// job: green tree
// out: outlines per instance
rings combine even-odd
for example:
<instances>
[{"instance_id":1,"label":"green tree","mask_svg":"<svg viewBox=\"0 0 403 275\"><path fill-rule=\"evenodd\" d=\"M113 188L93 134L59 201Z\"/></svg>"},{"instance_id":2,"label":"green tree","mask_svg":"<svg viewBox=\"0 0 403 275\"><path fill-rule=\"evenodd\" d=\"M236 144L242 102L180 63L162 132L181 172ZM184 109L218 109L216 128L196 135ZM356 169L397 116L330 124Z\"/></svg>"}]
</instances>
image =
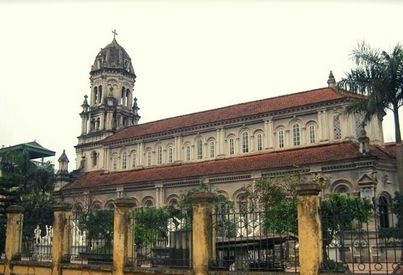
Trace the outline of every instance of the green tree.
<instances>
[{"instance_id":1,"label":"green tree","mask_svg":"<svg viewBox=\"0 0 403 275\"><path fill-rule=\"evenodd\" d=\"M261 204L265 212L264 221L264 232L279 233L291 232L296 233L297 229L296 186L306 178L298 173L293 173L295 174L279 177L264 177L256 181L255 183L248 186L246 194L251 201L253 205Z\"/></svg>"},{"instance_id":2,"label":"green tree","mask_svg":"<svg viewBox=\"0 0 403 275\"><path fill-rule=\"evenodd\" d=\"M3 206L2 213L10 204L20 204L24 209L24 218L23 235L27 238L31 238L35 227L39 224L43 230L45 225L50 225L53 223L52 194L54 178L54 174L53 165L49 162L41 163L37 163L30 160L29 153L25 150L20 151L8 151L1 155L0 168L2 172L0 179L0 197L2 197ZM4 214L0 219L3 219L0 231L0 247L4 242L5 220Z\"/></svg>"},{"instance_id":3,"label":"green tree","mask_svg":"<svg viewBox=\"0 0 403 275\"><path fill-rule=\"evenodd\" d=\"M401 134L399 118L399 109L403 104L403 48L399 43L395 46L391 53L377 49L372 48L364 42L352 50L351 57L355 62L357 67L348 72L344 78L338 83L338 87L359 94L367 96L349 106L347 111L351 113L364 113L366 122L373 116L377 115L380 120L385 114L385 110L389 109L393 112L395 128L395 139L396 143L401 143Z\"/></svg>"}]
</instances>

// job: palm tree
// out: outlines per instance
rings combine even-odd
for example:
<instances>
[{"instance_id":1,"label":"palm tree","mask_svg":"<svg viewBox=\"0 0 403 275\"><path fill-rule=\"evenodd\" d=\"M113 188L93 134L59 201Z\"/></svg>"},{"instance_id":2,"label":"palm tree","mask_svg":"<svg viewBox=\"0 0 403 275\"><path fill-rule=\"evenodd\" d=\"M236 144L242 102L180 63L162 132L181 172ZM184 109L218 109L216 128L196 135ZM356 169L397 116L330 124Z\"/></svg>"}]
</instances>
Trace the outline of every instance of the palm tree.
<instances>
[{"instance_id":1,"label":"palm tree","mask_svg":"<svg viewBox=\"0 0 403 275\"><path fill-rule=\"evenodd\" d=\"M403 47L399 44L396 45L391 53L377 49L372 48L364 42L352 50L351 57L355 62L357 67L348 72L345 77L338 83L338 87L359 94L367 96L349 106L346 112L355 113L365 113L364 119L368 121L376 114L381 121L387 108L393 111L395 127L395 139L396 143L401 143L401 135L398 110L403 104Z\"/></svg>"}]
</instances>

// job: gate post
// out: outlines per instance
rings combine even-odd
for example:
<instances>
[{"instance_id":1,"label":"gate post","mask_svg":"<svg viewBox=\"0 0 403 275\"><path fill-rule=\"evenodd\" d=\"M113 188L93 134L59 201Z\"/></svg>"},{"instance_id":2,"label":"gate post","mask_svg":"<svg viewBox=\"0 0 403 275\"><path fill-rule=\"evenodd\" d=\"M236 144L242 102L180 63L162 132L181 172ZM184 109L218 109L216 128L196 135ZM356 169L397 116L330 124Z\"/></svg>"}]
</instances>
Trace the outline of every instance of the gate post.
<instances>
[{"instance_id":1,"label":"gate post","mask_svg":"<svg viewBox=\"0 0 403 275\"><path fill-rule=\"evenodd\" d=\"M62 275L61 263L64 256L69 254L70 248L70 227L68 223L69 213L71 210L71 205L66 203L59 203L53 206L54 212L53 234L52 245L52 275Z\"/></svg>"},{"instance_id":2,"label":"gate post","mask_svg":"<svg viewBox=\"0 0 403 275\"><path fill-rule=\"evenodd\" d=\"M212 258L213 246L215 240L213 240L213 233L212 215L214 206L214 202L216 199L216 195L212 193L197 193L192 196L193 205L192 238L193 270L195 275L205 275L208 273L209 263Z\"/></svg>"},{"instance_id":3,"label":"gate post","mask_svg":"<svg viewBox=\"0 0 403 275\"><path fill-rule=\"evenodd\" d=\"M298 214L298 225L299 247L300 275L315 275L319 274L320 265L322 262L322 232L321 221L319 212L320 204L320 200L319 196L320 188L318 184L310 183L312 184L303 184L297 185L298 205L297 204Z\"/></svg>"},{"instance_id":4,"label":"gate post","mask_svg":"<svg viewBox=\"0 0 403 275\"><path fill-rule=\"evenodd\" d=\"M21 252L22 240L23 216L24 209L20 206L16 205L11 205L6 209L7 223L6 233L5 256L5 275L8 275L12 274L12 266L11 262L13 258Z\"/></svg>"},{"instance_id":5,"label":"gate post","mask_svg":"<svg viewBox=\"0 0 403 275\"><path fill-rule=\"evenodd\" d=\"M113 249L113 275L124 275L124 268L128 261L128 258L131 252L128 252L133 249L133 241L132 230L130 230L132 227L130 223L131 221L131 212L136 203L134 198L118 198L115 202L114 216Z\"/></svg>"}]
</instances>

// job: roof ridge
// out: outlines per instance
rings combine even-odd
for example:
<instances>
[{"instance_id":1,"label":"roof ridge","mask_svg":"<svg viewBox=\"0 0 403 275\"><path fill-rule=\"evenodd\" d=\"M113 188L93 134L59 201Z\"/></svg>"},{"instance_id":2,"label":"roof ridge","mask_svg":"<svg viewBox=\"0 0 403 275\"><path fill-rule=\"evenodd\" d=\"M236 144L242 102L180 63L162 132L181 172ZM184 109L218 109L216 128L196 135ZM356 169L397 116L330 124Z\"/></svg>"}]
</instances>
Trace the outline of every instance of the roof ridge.
<instances>
[{"instance_id":1,"label":"roof ridge","mask_svg":"<svg viewBox=\"0 0 403 275\"><path fill-rule=\"evenodd\" d=\"M271 100L286 97L302 94L317 91L326 89L330 89L337 93L337 91L331 88L327 87L323 87L319 88L303 91L290 94L287 94L261 99L238 103L230 105L219 107L201 111L174 116L155 120L144 123L142 123L128 127L120 129L118 132L119 132L126 129L149 124L168 120L178 118L184 117L192 115L205 113L217 110L220 110L232 107L245 105L247 104L261 102L268 100Z\"/></svg>"}]
</instances>

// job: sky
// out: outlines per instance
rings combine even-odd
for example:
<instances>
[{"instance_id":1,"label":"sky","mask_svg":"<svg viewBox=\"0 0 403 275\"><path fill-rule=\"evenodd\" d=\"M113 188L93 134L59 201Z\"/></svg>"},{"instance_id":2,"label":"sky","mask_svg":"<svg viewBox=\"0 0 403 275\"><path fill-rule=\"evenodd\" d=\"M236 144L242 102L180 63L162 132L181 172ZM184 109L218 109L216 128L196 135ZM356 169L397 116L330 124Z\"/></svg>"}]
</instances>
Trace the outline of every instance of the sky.
<instances>
[{"instance_id":1,"label":"sky","mask_svg":"<svg viewBox=\"0 0 403 275\"><path fill-rule=\"evenodd\" d=\"M8 146L35 140L45 147L56 152L55 162L65 148L70 161L70 170L75 168L75 148L81 125L80 113L84 95L90 93L89 71L99 50L111 42L113 38L112 30L116 29L118 43L123 46L131 57L137 77L134 93L138 100L141 118L140 123L250 101L318 88L327 86L328 71L332 70L338 81L354 64L350 57L351 50L364 40L372 46L389 51L398 43L403 43L401 15L403 8L403 1L226 1L222 0L214 1L155 1L54 1L0 0L0 145ZM384 141L394 141L393 115L388 114L384 121Z\"/></svg>"}]
</instances>

